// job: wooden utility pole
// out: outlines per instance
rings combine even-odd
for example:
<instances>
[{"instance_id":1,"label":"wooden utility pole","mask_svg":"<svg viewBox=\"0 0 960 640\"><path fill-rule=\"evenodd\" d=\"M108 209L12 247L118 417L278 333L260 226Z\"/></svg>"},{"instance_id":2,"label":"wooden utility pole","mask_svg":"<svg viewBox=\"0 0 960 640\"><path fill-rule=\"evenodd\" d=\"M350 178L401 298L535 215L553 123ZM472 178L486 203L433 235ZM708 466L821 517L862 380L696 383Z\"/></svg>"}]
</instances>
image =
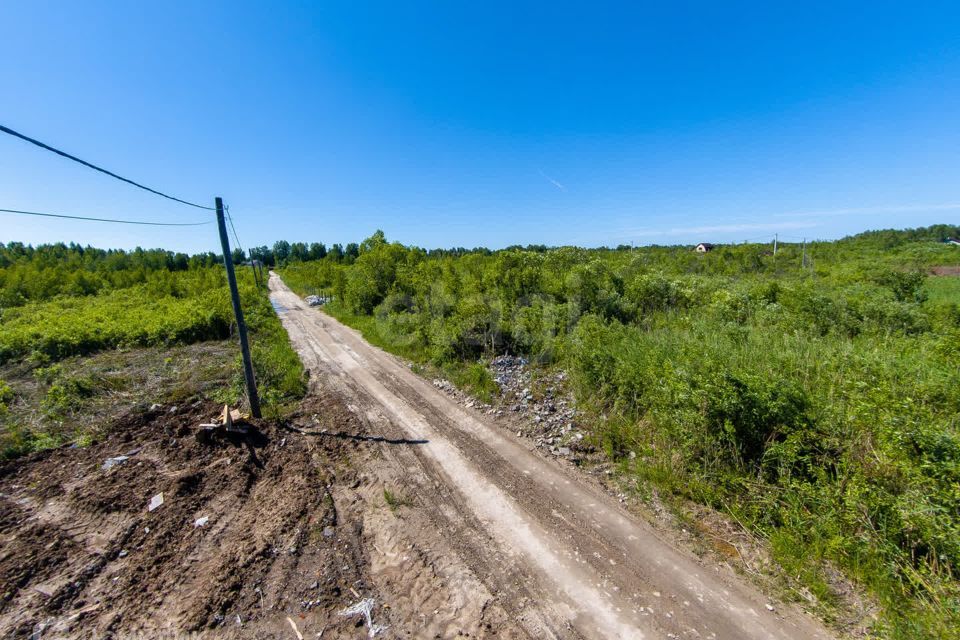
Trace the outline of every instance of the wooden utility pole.
<instances>
[{"instance_id":1,"label":"wooden utility pole","mask_svg":"<svg viewBox=\"0 0 960 640\"><path fill-rule=\"evenodd\" d=\"M258 395L250 353L246 327L241 306L224 217L223 203L221 197L216 197L215 202L216 213L224 260L231 296L233 309L239 333L247 392L251 413L256 418L260 418L261 414Z\"/></svg>"},{"instance_id":2,"label":"wooden utility pole","mask_svg":"<svg viewBox=\"0 0 960 640\"><path fill-rule=\"evenodd\" d=\"M801 270L805 269L806 265L806 240L804 237L803 241L802 250L802 261Z\"/></svg>"}]
</instances>

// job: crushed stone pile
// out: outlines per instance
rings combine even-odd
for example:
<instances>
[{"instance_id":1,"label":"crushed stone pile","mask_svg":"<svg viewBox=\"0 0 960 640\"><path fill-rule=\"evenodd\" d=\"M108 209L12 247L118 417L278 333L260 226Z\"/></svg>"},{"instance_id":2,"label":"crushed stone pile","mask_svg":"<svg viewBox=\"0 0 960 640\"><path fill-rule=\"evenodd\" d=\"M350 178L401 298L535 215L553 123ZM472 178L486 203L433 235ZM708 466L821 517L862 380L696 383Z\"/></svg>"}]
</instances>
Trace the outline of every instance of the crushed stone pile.
<instances>
[{"instance_id":1,"label":"crushed stone pile","mask_svg":"<svg viewBox=\"0 0 960 640\"><path fill-rule=\"evenodd\" d=\"M440 378L432 380L434 386L455 398L464 405L498 417L508 417L517 429L517 436L530 438L537 447L548 451L553 455L570 459L576 462L586 455L594 453L595 449L585 438L585 434L578 423L579 414L568 386L568 375L562 370L533 369L527 359L520 356L502 355L494 358L486 365L499 390L499 394L492 404L483 403L461 391L449 381Z\"/></svg>"}]
</instances>

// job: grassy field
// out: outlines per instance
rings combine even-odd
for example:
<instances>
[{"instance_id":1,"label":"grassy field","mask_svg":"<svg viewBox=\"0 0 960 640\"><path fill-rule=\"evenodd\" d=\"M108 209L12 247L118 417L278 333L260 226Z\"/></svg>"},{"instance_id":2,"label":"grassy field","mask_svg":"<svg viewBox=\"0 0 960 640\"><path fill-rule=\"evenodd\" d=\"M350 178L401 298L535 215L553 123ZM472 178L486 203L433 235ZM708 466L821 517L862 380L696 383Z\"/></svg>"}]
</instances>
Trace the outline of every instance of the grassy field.
<instances>
[{"instance_id":1,"label":"grassy field","mask_svg":"<svg viewBox=\"0 0 960 640\"><path fill-rule=\"evenodd\" d=\"M87 442L120 412L156 402L171 403L210 398L237 405L243 398L243 377L224 271L209 255L191 260L162 252L112 252L56 246L29 250L17 244L0 247L0 336L0 450L5 458L61 444ZM251 273L241 268L239 274L242 301L250 330L254 365L264 411L276 414L303 395L306 388L303 368L269 303L266 292L255 287Z\"/></svg>"},{"instance_id":2,"label":"grassy field","mask_svg":"<svg viewBox=\"0 0 960 640\"><path fill-rule=\"evenodd\" d=\"M844 604L833 577L838 569L880 608L869 629L876 638L955 638L960 620L960 394L960 277L928 275L932 267L960 265L960 251L939 241L959 231L953 226L877 232L837 241L795 245L735 245L698 255L686 247L597 249L545 248L430 252L390 243L379 233L360 244L357 258L287 263L280 273L299 293L332 292L335 299L327 309L380 346L425 365L453 372L454 381L484 394L494 389L482 361L499 353L523 354L545 368L559 367L571 373L580 407L589 415L593 439L626 476L672 500L707 504L740 522L765 545L806 600L828 618L841 616Z\"/></svg>"}]
</instances>

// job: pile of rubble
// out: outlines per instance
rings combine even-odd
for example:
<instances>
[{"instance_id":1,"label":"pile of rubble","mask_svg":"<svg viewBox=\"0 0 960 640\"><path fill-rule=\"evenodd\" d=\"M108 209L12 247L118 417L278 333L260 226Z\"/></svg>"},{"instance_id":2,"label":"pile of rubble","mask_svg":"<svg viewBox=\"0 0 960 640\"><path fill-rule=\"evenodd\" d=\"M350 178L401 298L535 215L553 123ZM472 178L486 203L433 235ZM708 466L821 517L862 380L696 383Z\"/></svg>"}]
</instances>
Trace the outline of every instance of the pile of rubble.
<instances>
[{"instance_id":1,"label":"pile of rubble","mask_svg":"<svg viewBox=\"0 0 960 640\"><path fill-rule=\"evenodd\" d=\"M313 295L309 295L304 298L304 300L307 304L312 307L316 306L320 306L330 301L330 297L326 296Z\"/></svg>"},{"instance_id":2,"label":"pile of rubble","mask_svg":"<svg viewBox=\"0 0 960 640\"><path fill-rule=\"evenodd\" d=\"M539 369L534 377L527 358L505 355L496 357L489 363L488 368L500 391L499 397L491 404L482 403L460 391L449 381L438 379L432 381L435 387L455 397L467 406L500 417L508 417L517 431L517 436L531 438L537 447L548 451L554 455L576 460L595 449L585 441L585 434L580 430L577 422L578 414L567 386L566 372Z\"/></svg>"},{"instance_id":3,"label":"pile of rubble","mask_svg":"<svg viewBox=\"0 0 960 640\"><path fill-rule=\"evenodd\" d=\"M565 372L539 370L535 380L526 358L499 355L490 362L489 369L500 389L500 404L514 414L523 423L519 434L533 439L537 446L548 450L555 455L574 458L577 452L588 452L593 449L584 442L584 434L577 426L577 412L573 405L573 398L567 387L567 376Z\"/></svg>"}]
</instances>

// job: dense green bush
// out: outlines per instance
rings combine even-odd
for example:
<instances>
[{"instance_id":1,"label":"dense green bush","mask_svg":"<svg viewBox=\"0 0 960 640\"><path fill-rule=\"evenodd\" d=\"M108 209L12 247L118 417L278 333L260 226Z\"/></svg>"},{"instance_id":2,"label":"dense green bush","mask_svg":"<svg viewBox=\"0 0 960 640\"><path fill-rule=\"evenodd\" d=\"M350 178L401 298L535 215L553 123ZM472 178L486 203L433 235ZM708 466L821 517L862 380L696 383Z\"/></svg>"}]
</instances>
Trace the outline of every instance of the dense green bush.
<instances>
[{"instance_id":1,"label":"dense green bush","mask_svg":"<svg viewBox=\"0 0 960 640\"><path fill-rule=\"evenodd\" d=\"M32 303L5 311L0 319L0 363L34 353L56 360L72 355L89 353L106 348L130 346L149 346L161 344L179 344L226 337L230 331L231 313L225 292L212 289L196 296L178 297L171 295L158 295L145 284L115 292L85 297L61 297L45 302Z\"/></svg>"}]
</instances>

